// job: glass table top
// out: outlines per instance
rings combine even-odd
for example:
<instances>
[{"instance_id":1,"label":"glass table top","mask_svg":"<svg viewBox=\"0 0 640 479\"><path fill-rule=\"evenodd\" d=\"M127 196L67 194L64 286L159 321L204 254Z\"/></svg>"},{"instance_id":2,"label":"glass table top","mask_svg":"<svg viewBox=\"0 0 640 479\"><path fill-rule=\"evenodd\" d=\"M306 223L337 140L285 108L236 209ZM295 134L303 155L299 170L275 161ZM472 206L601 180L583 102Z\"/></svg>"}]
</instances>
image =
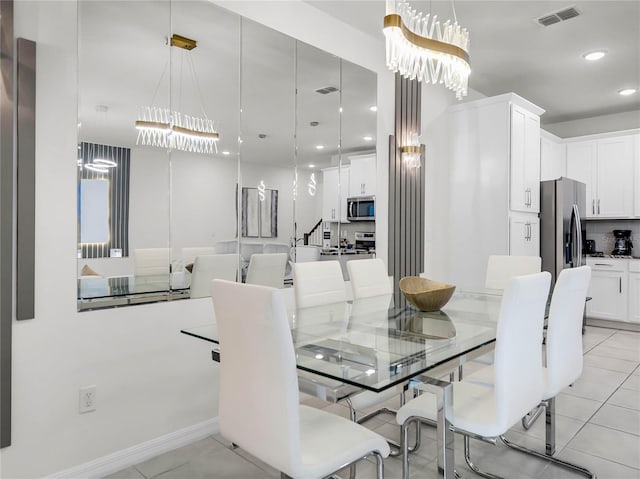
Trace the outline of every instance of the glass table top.
<instances>
[{"instance_id":1,"label":"glass table top","mask_svg":"<svg viewBox=\"0 0 640 479\"><path fill-rule=\"evenodd\" d=\"M89 299L124 296L135 294L168 292L170 290L176 290L187 289L189 285L185 285L184 275L179 276L175 275L166 274L162 275L134 276L103 277L95 276L97 277L90 276L79 278L77 282L78 292L78 299Z\"/></svg>"},{"instance_id":2,"label":"glass table top","mask_svg":"<svg viewBox=\"0 0 640 479\"><path fill-rule=\"evenodd\" d=\"M298 368L328 378L366 389L378 392L400 383L495 341L497 322L502 296L497 293L461 291L455 293L447 305L437 312L421 312L402 299L401 304L392 305L391 295L289 311L289 318ZM219 343L215 322L202 326L181 330L182 333L215 343ZM221 356L224 357L224 345L220 345Z\"/></svg>"}]
</instances>

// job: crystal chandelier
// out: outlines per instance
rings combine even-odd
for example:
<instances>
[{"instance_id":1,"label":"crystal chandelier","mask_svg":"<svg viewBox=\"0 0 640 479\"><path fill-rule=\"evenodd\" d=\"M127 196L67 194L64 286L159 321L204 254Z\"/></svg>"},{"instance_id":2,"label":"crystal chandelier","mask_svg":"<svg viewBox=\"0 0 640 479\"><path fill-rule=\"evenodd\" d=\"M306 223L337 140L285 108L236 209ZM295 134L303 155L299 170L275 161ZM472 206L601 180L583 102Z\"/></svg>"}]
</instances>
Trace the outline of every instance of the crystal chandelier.
<instances>
[{"instance_id":1,"label":"crystal chandelier","mask_svg":"<svg viewBox=\"0 0 640 479\"><path fill-rule=\"evenodd\" d=\"M442 83L456 93L456 98L460 99L468 94L468 77L471 71L469 61L469 32L458 25L457 20L452 24L449 19L443 25L437 19L437 15L424 14L411 8L408 2L404 1L387 0L383 29L386 39L386 49L387 65L392 71L397 72L407 78L414 79L427 83Z\"/></svg>"},{"instance_id":2,"label":"crystal chandelier","mask_svg":"<svg viewBox=\"0 0 640 479\"><path fill-rule=\"evenodd\" d=\"M209 154L217 153L217 142L220 134L215 130L213 121L208 119L204 110L202 118L184 114L171 109L151 106L142 108L139 113L138 119L135 123L138 134L136 144L138 145L174 149L190 152ZM174 34L171 38L170 44L183 49L187 51L194 83L200 98L201 106L202 102L200 90L190 53L197 45L197 41Z\"/></svg>"}]
</instances>

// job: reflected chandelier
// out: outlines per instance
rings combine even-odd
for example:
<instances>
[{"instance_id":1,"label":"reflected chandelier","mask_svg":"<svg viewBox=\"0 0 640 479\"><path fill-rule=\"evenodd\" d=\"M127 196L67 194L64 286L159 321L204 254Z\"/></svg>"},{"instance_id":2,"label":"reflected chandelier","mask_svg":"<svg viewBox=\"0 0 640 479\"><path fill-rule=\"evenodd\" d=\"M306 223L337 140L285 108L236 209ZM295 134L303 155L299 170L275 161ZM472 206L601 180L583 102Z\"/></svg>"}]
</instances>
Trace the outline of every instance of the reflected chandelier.
<instances>
[{"instance_id":1,"label":"reflected chandelier","mask_svg":"<svg viewBox=\"0 0 640 479\"><path fill-rule=\"evenodd\" d=\"M471 70L469 60L469 32L458 25L457 20L452 24L449 19L443 25L437 19L437 15L424 14L411 8L408 2L402 1L387 0L383 31L386 38L386 59L389 69L409 79L415 79L427 83L443 83L449 89L455 91L457 100L467 95L469 74Z\"/></svg>"},{"instance_id":2,"label":"reflected chandelier","mask_svg":"<svg viewBox=\"0 0 640 479\"><path fill-rule=\"evenodd\" d=\"M173 111L169 108L153 107L143 107L139 113L138 119L135 123L138 134L136 144L140 145L174 149L190 152L209 154L217 153L217 142L220 134L214 130L214 121L208 119L203 109L203 118L183 114L178 111ZM197 41L174 34L170 40L170 45L185 49L188 53L188 58L195 86L200 97L201 109L202 107L202 99L198 82L190 53L197 45Z\"/></svg>"}]
</instances>

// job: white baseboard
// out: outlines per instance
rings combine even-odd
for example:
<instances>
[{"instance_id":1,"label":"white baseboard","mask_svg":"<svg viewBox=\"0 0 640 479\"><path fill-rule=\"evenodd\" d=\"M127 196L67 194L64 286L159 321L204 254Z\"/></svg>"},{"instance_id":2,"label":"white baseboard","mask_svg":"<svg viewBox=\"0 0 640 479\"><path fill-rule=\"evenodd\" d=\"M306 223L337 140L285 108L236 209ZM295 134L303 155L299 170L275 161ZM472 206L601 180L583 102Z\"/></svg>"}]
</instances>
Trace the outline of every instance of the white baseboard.
<instances>
[{"instance_id":1,"label":"white baseboard","mask_svg":"<svg viewBox=\"0 0 640 479\"><path fill-rule=\"evenodd\" d=\"M219 432L218 418L217 417L148 441L71 468L50 475L45 479L79 479L100 478L124 469L169 451L192 443Z\"/></svg>"}]
</instances>

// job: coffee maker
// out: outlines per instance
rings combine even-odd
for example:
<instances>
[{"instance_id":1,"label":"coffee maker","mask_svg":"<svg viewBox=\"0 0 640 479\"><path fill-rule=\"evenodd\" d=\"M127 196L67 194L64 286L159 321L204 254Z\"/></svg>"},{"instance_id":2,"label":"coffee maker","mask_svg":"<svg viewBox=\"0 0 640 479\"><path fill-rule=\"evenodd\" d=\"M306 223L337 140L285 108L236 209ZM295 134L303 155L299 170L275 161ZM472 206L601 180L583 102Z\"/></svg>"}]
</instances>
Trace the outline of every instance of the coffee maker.
<instances>
[{"instance_id":1,"label":"coffee maker","mask_svg":"<svg viewBox=\"0 0 640 479\"><path fill-rule=\"evenodd\" d=\"M611 254L616 255L629 256L633 247L631 239L631 230L613 230L615 241L614 249Z\"/></svg>"}]
</instances>

